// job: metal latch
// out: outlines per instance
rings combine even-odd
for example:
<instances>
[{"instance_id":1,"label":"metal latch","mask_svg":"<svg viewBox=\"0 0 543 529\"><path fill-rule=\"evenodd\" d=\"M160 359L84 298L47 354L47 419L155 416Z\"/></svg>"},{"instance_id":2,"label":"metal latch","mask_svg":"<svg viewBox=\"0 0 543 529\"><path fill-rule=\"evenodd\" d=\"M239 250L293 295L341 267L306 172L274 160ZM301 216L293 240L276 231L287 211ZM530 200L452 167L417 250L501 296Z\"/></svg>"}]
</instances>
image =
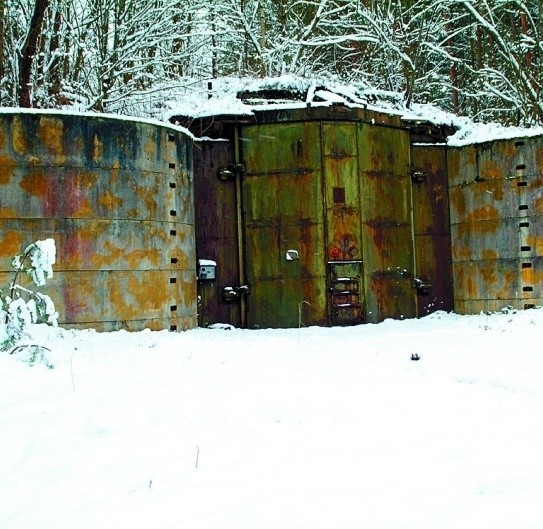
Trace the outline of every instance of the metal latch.
<instances>
[{"instance_id":1,"label":"metal latch","mask_svg":"<svg viewBox=\"0 0 543 529\"><path fill-rule=\"evenodd\" d=\"M430 280L416 277L413 280L413 286L417 291L420 294L428 294L431 292L432 288L432 284Z\"/></svg>"},{"instance_id":2,"label":"metal latch","mask_svg":"<svg viewBox=\"0 0 543 529\"><path fill-rule=\"evenodd\" d=\"M249 285L240 285L242 286L233 287L227 286L223 288L222 294L222 298L224 302L231 303L238 301L243 295L247 295L250 293L250 289Z\"/></svg>"},{"instance_id":3,"label":"metal latch","mask_svg":"<svg viewBox=\"0 0 543 529\"><path fill-rule=\"evenodd\" d=\"M238 176L242 176L245 171L244 165L240 163L236 164L232 164L225 167L219 169L217 175L220 181L231 181L235 180Z\"/></svg>"},{"instance_id":4,"label":"metal latch","mask_svg":"<svg viewBox=\"0 0 543 529\"><path fill-rule=\"evenodd\" d=\"M411 173L411 177L413 181L414 182L418 183L422 183L425 179L426 177L425 173L421 170L417 170L413 169Z\"/></svg>"}]
</instances>

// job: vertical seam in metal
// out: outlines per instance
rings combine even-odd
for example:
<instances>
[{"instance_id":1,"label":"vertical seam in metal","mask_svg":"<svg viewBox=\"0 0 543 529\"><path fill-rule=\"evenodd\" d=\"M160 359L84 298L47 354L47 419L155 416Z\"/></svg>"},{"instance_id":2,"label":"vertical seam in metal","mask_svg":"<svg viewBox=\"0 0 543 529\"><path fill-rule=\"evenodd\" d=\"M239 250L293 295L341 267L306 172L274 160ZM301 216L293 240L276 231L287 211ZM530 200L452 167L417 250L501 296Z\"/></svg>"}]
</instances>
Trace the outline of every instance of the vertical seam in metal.
<instances>
[{"instance_id":1,"label":"vertical seam in metal","mask_svg":"<svg viewBox=\"0 0 543 529\"><path fill-rule=\"evenodd\" d=\"M245 284L246 280L244 263L245 265L244 230L243 216L242 195L242 181L243 175L241 171L236 171L235 183L236 189L236 220L237 226L239 282L240 286ZM236 124L234 127L234 162L236 166L240 163L240 126ZM240 327L244 329L247 325L246 303L245 295L240 295Z\"/></svg>"},{"instance_id":2,"label":"vertical seam in metal","mask_svg":"<svg viewBox=\"0 0 543 529\"><path fill-rule=\"evenodd\" d=\"M323 255L325 270L325 287L326 309L328 325L332 326L332 309L330 291L330 274L328 262L328 215L326 195L326 182L324 158L324 132L323 121L321 118L318 122L319 131L320 155L321 177L321 186L322 202L323 206L322 210L323 216L323 234L324 238L323 245Z\"/></svg>"},{"instance_id":3,"label":"vertical seam in metal","mask_svg":"<svg viewBox=\"0 0 543 529\"><path fill-rule=\"evenodd\" d=\"M361 172L360 168L361 164L361 150L359 128L363 126L362 122L357 120L355 123L355 145L357 160L356 165L358 192L358 205L359 209L358 213L359 221L359 233L358 233L360 244L360 257L361 263L359 285L359 301L361 301L361 316L365 324L367 320L366 307L366 290L365 271L364 248L364 234L362 218L362 191Z\"/></svg>"},{"instance_id":4,"label":"vertical seam in metal","mask_svg":"<svg viewBox=\"0 0 543 529\"><path fill-rule=\"evenodd\" d=\"M414 211L413 192L413 181L411 177L412 167L412 149L411 134L408 132L408 140L409 144L408 149L408 172L407 176L409 184L410 198L410 215L411 231L413 259L413 278L417 278L417 252L415 236ZM416 289L412 290L414 296L415 312L417 319L419 316L418 295Z\"/></svg>"}]
</instances>

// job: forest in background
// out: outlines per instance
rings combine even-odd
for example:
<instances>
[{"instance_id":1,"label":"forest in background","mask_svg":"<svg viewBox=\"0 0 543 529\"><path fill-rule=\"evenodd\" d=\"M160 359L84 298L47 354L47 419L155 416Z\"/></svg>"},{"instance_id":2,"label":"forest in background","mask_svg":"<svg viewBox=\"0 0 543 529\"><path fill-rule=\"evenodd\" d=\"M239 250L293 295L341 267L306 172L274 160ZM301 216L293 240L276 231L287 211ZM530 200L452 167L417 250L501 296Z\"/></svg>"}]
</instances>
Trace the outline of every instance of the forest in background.
<instances>
[{"instance_id":1,"label":"forest in background","mask_svg":"<svg viewBox=\"0 0 543 529\"><path fill-rule=\"evenodd\" d=\"M384 93L399 93L406 108L413 103L432 103L448 111L483 121L498 121L505 124L530 126L543 123L543 0L113 0L0 0L0 105L45 108L75 107L80 109L139 115L143 106L152 107L174 90L200 87L202 81L228 76L260 78L288 74L350 83Z\"/></svg>"}]
</instances>

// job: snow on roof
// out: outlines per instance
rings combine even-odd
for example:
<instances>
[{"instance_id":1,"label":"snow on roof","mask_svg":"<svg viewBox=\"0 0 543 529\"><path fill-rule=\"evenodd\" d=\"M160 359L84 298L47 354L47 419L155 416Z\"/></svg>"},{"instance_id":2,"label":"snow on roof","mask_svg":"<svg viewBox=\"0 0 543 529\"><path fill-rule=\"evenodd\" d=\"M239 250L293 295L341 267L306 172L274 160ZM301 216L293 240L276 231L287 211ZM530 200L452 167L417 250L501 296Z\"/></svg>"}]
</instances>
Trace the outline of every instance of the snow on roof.
<instances>
[{"instance_id":1,"label":"snow on roof","mask_svg":"<svg viewBox=\"0 0 543 529\"><path fill-rule=\"evenodd\" d=\"M27 114L38 115L61 116L65 116L89 118L96 118L111 119L130 122L148 124L181 132L192 139L196 139L194 135L187 129L178 125L172 124L171 122L153 118L136 117L119 114L92 112L86 111L78 111L68 107L64 109L18 108L20 107L0 107L0 115Z\"/></svg>"},{"instance_id":2,"label":"snow on roof","mask_svg":"<svg viewBox=\"0 0 543 529\"><path fill-rule=\"evenodd\" d=\"M437 125L445 125L456 129L456 132L447 138L447 145L451 147L457 147L494 141L539 136L543 135L543 127L539 126L530 128L520 127L505 126L498 123L482 123L473 121L471 118L459 116L444 111L435 106L431 105L414 104L410 109L405 111L402 119L406 121L415 121L428 122Z\"/></svg>"},{"instance_id":3,"label":"snow on roof","mask_svg":"<svg viewBox=\"0 0 543 529\"><path fill-rule=\"evenodd\" d=\"M543 135L543 127L534 127L528 128L503 126L497 123L478 123L467 117L457 116L430 104L412 104L410 108L405 107L402 94L373 89L372 87L355 84L347 85L332 81L302 78L290 75L261 79L245 78L221 78L212 81L211 89L202 88L189 96L166 102L165 120L177 116L200 118L218 116L252 116L254 111L270 109L294 109L309 106L330 106L338 103L353 108L363 108L393 115L400 115L404 122L427 123L438 126L446 126L457 131L447 138L447 145L454 147L500 140Z\"/></svg>"},{"instance_id":4,"label":"snow on roof","mask_svg":"<svg viewBox=\"0 0 543 529\"><path fill-rule=\"evenodd\" d=\"M343 86L338 84L287 75L275 78L254 79L234 78L222 78L213 80L211 89L202 88L199 92L166 103L168 109L165 115L168 120L176 116L190 117L194 119L221 115L242 116L252 116L255 110L259 110L279 108L283 109L302 108L308 105L315 106L329 106L339 103L349 106L366 108L369 102L367 98L358 94L356 86ZM379 110L398 114L397 110L384 107Z\"/></svg>"}]
</instances>

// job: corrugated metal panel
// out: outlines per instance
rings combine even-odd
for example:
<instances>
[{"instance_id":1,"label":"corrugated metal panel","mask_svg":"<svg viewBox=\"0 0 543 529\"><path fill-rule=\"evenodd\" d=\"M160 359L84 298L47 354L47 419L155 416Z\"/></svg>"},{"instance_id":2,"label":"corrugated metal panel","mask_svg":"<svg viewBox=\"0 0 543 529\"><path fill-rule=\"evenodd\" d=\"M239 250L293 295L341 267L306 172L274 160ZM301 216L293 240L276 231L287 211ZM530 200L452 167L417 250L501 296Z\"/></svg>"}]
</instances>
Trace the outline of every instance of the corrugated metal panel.
<instances>
[{"instance_id":1,"label":"corrugated metal panel","mask_svg":"<svg viewBox=\"0 0 543 529\"><path fill-rule=\"evenodd\" d=\"M448 192L446 147L442 145L425 145L412 145L411 155L413 214L415 245L417 285L417 315L421 317L437 310L450 311L454 308Z\"/></svg>"},{"instance_id":2,"label":"corrugated metal panel","mask_svg":"<svg viewBox=\"0 0 543 529\"><path fill-rule=\"evenodd\" d=\"M455 284L455 309L460 312L478 312L482 310L496 310L505 306L523 308L541 304L543 300L541 285L542 274L541 261L543 254L543 207L543 143L541 138L527 138L518 140L510 140L451 150L449 168L453 184L450 189L453 269ZM458 177L459 169L473 178ZM461 160L468 161L463 168Z\"/></svg>"},{"instance_id":3,"label":"corrugated metal panel","mask_svg":"<svg viewBox=\"0 0 543 529\"><path fill-rule=\"evenodd\" d=\"M295 327L299 325L302 310L302 324L323 324L327 321L325 287L326 283L325 258L323 254L324 228L320 136L320 124L316 122L304 122L243 127L241 138L246 172L243 181L243 201L245 213L245 247L247 279L251 287L251 293L248 298L248 323L250 327ZM286 250L296 250L299 254L299 260L290 261L286 259Z\"/></svg>"},{"instance_id":4,"label":"corrugated metal panel","mask_svg":"<svg viewBox=\"0 0 543 529\"><path fill-rule=\"evenodd\" d=\"M360 124L359 129L359 160L361 184L362 236L367 307L367 321L372 322L381 321L386 318L407 318L416 316L415 296L412 284L413 280L413 252L409 166L409 136L406 130Z\"/></svg>"},{"instance_id":5,"label":"corrugated metal panel","mask_svg":"<svg viewBox=\"0 0 543 529\"><path fill-rule=\"evenodd\" d=\"M184 135L172 129L137 122L99 117L20 113L0 115L0 242L0 263L4 278L9 274L11 258L34 240L53 237L57 246L57 261L54 278L46 289L55 302L62 324L108 330L122 327L127 328L182 329L196 326L196 296L191 142Z\"/></svg>"}]
</instances>

